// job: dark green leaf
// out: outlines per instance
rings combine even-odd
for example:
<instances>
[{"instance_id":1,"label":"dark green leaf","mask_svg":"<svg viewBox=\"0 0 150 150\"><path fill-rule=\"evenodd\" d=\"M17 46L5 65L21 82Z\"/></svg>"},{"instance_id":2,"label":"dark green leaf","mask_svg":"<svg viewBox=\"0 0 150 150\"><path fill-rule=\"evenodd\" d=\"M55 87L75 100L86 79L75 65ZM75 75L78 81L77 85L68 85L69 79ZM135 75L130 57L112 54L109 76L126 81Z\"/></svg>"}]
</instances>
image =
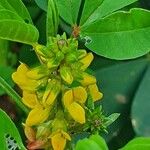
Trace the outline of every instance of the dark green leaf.
<instances>
[{"instance_id":1,"label":"dark green leaf","mask_svg":"<svg viewBox=\"0 0 150 150\"><path fill-rule=\"evenodd\" d=\"M132 140L126 145L122 148L119 150L149 150L150 148L150 138L138 137L139 138L135 138Z\"/></svg>"},{"instance_id":2,"label":"dark green leaf","mask_svg":"<svg viewBox=\"0 0 150 150\"><path fill-rule=\"evenodd\" d=\"M103 99L97 104L102 104L104 111L105 109L105 114L111 114L115 112L120 113L120 117L111 125L108 131L109 133L107 136L107 141L110 141L114 136L115 135L120 133L121 129L125 128L124 129L124 131L128 131L127 130L127 126L124 125L128 123L129 118L130 106L132 99L132 98L135 93L136 89L138 86L142 77L147 66L148 61L145 59L143 60L136 60L113 65L110 67L100 69L100 68L95 71L98 83L99 88L102 92L104 95ZM125 138L124 136L130 136L125 132L125 134L120 136L123 138L121 140Z\"/></svg>"},{"instance_id":3,"label":"dark green leaf","mask_svg":"<svg viewBox=\"0 0 150 150\"><path fill-rule=\"evenodd\" d=\"M138 9L131 9L131 11L127 12L123 11L117 12L113 14L90 25L89 27L85 28L81 28L81 36L88 40L85 44L88 48L97 54L108 58L121 60L122 59L129 59L138 57L143 55L149 52L150 50L150 41L149 43L150 35L150 12L146 10L137 8Z\"/></svg>"},{"instance_id":4,"label":"dark green leaf","mask_svg":"<svg viewBox=\"0 0 150 150\"><path fill-rule=\"evenodd\" d=\"M48 1L49 0L35 0L36 4L42 9L45 11L47 11Z\"/></svg>"},{"instance_id":5,"label":"dark green leaf","mask_svg":"<svg viewBox=\"0 0 150 150\"><path fill-rule=\"evenodd\" d=\"M132 107L132 124L137 135L142 136L150 136L150 118L149 120L150 113L149 108L150 110L150 96L149 92L150 88L150 67L149 67L142 81L134 98L133 104Z\"/></svg>"},{"instance_id":6,"label":"dark green leaf","mask_svg":"<svg viewBox=\"0 0 150 150\"><path fill-rule=\"evenodd\" d=\"M18 146L18 149L25 150L26 150L26 149L23 144L19 133L13 122L11 120L6 114L5 112L0 109L0 121L1 119L0 128L0 145L2 150L6 150L17 149Z\"/></svg>"},{"instance_id":7,"label":"dark green leaf","mask_svg":"<svg viewBox=\"0 0 150 150\"><path fill-rule=\"evenodd\" d=\"M47 18L46 26L47 30L47 40L49 36L56 36L58 28L59 22L59 17L57 8L55 0L49 0L48 3Z\"/></svg>"}]
</instances>

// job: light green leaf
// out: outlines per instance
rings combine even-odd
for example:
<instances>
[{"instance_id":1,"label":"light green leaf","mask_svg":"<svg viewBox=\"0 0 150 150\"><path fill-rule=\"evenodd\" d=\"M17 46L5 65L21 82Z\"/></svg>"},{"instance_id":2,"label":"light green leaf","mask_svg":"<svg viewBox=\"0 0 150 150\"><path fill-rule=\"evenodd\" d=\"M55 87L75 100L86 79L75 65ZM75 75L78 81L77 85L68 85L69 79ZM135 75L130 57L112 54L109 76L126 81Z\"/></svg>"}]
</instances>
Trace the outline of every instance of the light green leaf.
<instances>
[{"instance_id":1,"label":"light green leaf","mask_svg":"<svg viewBox=\"0 0 150 150\"><path fill-rule=\"evenodd\" d=\"M138 57L143 55L149 52L150 50L150 41L149 43L150 35L150 11L138 8L134 8L136 9L132 9L128 12L123 11L117 12L107 17L96 22L85 28L81 28L81 37L84 37L87 41L85 44L87 48L88 48L97 54L108 58L121 60L122 59L129 59Z\"/></svg>"},{"instance_id":2,"label":"light green leaf","mask_svg":"<svg viewBox=\"0 0 150 150\"><path fill-rule=\"evenodd\" d=\"M135 131L138 136L150 136L150 118L149 120L150 112L150 93L149 95L150 87L150 65L148 69L146 72L145 76L144 76L142 81L135 95L132 107L132 124Z\"/></svg>"},{"instance_id":3,"label":"light green leaf","mask_svg":"<svg viewBox=\"0 0 150 150\"><path fill-rule=\"evenodd\" d=\"M57 8L55 0L49 0L48 3L47 18L46 26L47 30L47 40L49 36L56 36L58 28L59 21L59 17Z\"/></svg>"},{"instance_id":4,"label":"light green leaf","mask_svg":"<svg viewBox=\"0 0 150 150\"><path fill-rule=\"evenodd\" d=\"M81 0L57 0L57 4L60 16L61 16L63 20L72 26L77 23L77 20L80 6L81 2Z\"/></svg>"},{"instance_id":5,"label":"light green leaf","mask_svg":"<svg viewBox=\"0 0 150 150\"><path fill-rule=\"evenodd\" d=\"M18 15L25 21L32 24L32 20L29 13L27 9L23 3L22 0L0 0L0 9L4 9L9 10L17 14Z\"/></svg>"},{"instance_id":6,"label":"light green leaf","mask_svg":"<svg viewBox=\"0 0 150 150\"><path fill-rule=\"evenodd\" d=\"M122 148L119 150L149 150L150 148L150 138L140 137L136 137L138 138L135 138L128 143Z\"/></svg>"},{"instance_id":7,"label":"light green leaf","mask_svg":"<svg viewBox=\"0 0 150 150\"><path fill-rule=\"evenodd\" d=\"M108 147L105 141L101 136L97 135L92 135L92 137L91 135L89 139L94 141L99 145L100 149L101 150L108 150Z\"/></svg>"},{"instance_id":8,"label":"light green leaf","mask_svg":"<svg viewBox=\"0 0 150 150\"><path fill-rule=\"evenodd\" d=\"M0 108L0 121L1 119L0 128L0 145L2 150L8 150L17 149L17 148L22 150L26 150L26 149L23 144L19 133L17 129L14 124L4 111L3 112Z\"/></svg>"},{"instance_id":9,"label":"light green leaf","mask_svg":"<svg viewBox=\"0 0 150 150\"><path fill-rule=\"evenodd\" d=\"M38 31L33 25L29 24L16 20L15 20L8 18L1 19L1 13L0 16L0 38L3 39L8 40L15 41L28 44L32 44L31 45L37 42L38 40L39 35Z\"/></svg>"},{"instance_id":10,"label":"light green leaf","mask_svg":"<svg viewBox=\"0 0 150 150\"><path fill-rule=\"evenodd\" d=\"M111 14L111 13L124 7L137 1L138 0L103 0L103 3L102 0L94 0L95 3L97 3L97 5L93 4L92 6L91 3L92 3L91 0L85 0L85 7L86 5L84 12L89 12L87 13L88 14L84 13L82 15L80 26L87 26L93 22L94 22L106 16ZM95 11L94 9L95 7ZM91 11L92 10L94 11Z\"/></svg>"}]
</instances>

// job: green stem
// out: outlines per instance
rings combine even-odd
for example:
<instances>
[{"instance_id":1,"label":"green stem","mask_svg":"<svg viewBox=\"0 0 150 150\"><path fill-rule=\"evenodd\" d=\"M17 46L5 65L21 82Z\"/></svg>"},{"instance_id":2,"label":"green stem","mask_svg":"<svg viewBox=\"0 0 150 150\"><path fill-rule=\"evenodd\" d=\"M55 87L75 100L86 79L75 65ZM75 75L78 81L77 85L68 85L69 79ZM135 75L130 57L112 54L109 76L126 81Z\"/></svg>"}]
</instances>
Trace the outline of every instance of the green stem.
<instances>
[{"instance_id":1,"label":"green stem","mask_svg":"<svg viewBox=\"0 0 150 150\"><path fill-rule=\"evenodd\" d=\"M14 91L4 79L0 76L0 86L1 86L3 90L5 90L6 93L11 97L12 97L12 98L15 102L18 107L26 114L30 113L29 112L29 111L26 107L21 101L22 101L20 96Z\"/></svg>"}]
</instances>

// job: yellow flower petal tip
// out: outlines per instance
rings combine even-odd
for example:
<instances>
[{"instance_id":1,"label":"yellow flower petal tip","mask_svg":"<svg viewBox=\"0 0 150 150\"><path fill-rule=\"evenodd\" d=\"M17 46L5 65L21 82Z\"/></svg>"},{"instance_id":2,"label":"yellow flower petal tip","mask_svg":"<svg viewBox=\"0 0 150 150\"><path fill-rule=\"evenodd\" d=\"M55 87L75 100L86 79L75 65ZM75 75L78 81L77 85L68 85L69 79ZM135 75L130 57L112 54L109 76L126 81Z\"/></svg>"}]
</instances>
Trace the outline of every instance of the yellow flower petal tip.
<instances>
[{"instance_id":1,"label":"yellow flower petal tip","mask_svg":"<svg viewBox=\"0 0 150 150\"><path fill-rule=\"evenodd\" d=\"M96 84L92 84L94 85L90 85L89 88L88 86L90 94L94 102L98 100L102 99L103 95L101 92L100 93Z\"/></svg>"},{"instance_id":2,"label":"yellow flower petal tip","mask_svg":"<svg viewBox=\"0 0 150 150\"><path fill-rule=\"evenodd\" d=\"M68 107L68 110L70 114L75 121L81 123L79 124L84 124L85 122L85 111L84 110L78 103L74 102Z\"/></svg>"},{"instance_id":3,"label":"yellow flower petal tip","mask_svg":"<svg viewBox=\"0 0 150 150\"><path fill-rule=\"evenodd\" d=\"M31 93L27 91L23 91L23 96L22 101L24 104L30 108L34 108L38 102L37 98L35 93Z\"/></svg>"},{"instance_id":4,"label":"yellow flower petal tip","mask_svg":"<svg viewBox=\"0 0 150 150\"><path fill-rule=\"evenodd\" d=\"M26 124L29 126L32 126L37 125L41 123L42 123L47 120L48 117L50 112L50 108L43 108L43 106L42 105L38 105L32 110L31 110L26 120Z\"/></svg>"},{"instance_id":5,"label":"yellow flower petal tip","mask_svg":"<svg viewBox=\"0 0 150 150\"><path fill-rule=\"evenodd\" d=\"M73 88L73 92L74 100L82 104L84 104L87 98L87 93L85 89L86 88L84 88L80 86Z\"/></svg>"},{"instance_id":6,"label":"yellow flower petal tip","mask_svg":"<svg viewBox=\"0 0 150 150\"><path fill-rule=\"evenodd\" d=\"M94 57L92 53L88 53L85 57L80 60L81 63L83 64L81 68L83 70L87 69L91 63L93 61Z\"/></svg>"},{"instance_id":7,"label":"yellow flower petal tip","mask_svg":"<svg viewBox=\"0 0 150 150\"><path fill-rule=\"evenodd\" d=\"M64 105L66 108L69 107L69 104L70 106L73 101L73 93L72 89L67 91L66 91L63 96L63 101Z\"/></svg>"},{"instance_id":8,"label":"yellow flower petal tip","mask_svg":"<svg viewBox=\"0 0 150 150\"><path fill-rule=\"evenodd\" d=\"M89 74L84 72L82 75L82 80L81 78L80 83L84 86L88 86L88 85L96 83L96 78L93 76Z\"/></svg>"},{"instance_id":9,"label":"yellow flower petal tip","mask_svg":"<svg viewBox=\"0 0 150 150\"><path fill-rule=\"evenodd\" d=\"M66 141L69 140L71 140L70 136L68 136L70 135L65 132L60 130L60 131L55 133L55 134L52 135L51 140L52 146L54 150L64 150L66 145Z\"/></svg>"}]
</instances>

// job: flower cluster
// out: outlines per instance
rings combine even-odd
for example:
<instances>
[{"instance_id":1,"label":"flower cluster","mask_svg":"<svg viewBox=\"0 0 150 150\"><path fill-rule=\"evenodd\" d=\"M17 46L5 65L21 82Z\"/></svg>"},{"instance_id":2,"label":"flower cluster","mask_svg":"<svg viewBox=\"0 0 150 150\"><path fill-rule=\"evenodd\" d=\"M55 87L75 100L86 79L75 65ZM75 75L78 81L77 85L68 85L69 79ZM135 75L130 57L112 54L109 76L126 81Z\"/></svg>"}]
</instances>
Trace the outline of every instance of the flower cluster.
<instances>
[{"instance_id":1,"label":"flower cluster","mask_svg":"<svg viewBox=\"0 0 150 150\"><path fill-rule=\"evenodd\" d=\"M27 107L31 109L26 120L24 124L25 129L25 133L28 139L28 149L38 149L42 148L47 149L62 150L66 147L66 142L71 140L72 133L70 131L70 123L74 123L78 125L82 125L86 123L86 108L87 101L89 97L94 102L102 98L102 93L98 89L96 82L96 78L87 72L87 69L93 59L93 53L88 53L82 49L78 49L78 44L77 40L73 38L67 39L65 34L61 35L63 36L50 37L48 42L46 46L40 45L38 44L34 45L34 49L40 61L40 65L34 68L30 68L22 62L15 73L13 73L12 77L15 83L21 88L23 92L22 97L22 101Z\"/></svg>"}]
</instances>

